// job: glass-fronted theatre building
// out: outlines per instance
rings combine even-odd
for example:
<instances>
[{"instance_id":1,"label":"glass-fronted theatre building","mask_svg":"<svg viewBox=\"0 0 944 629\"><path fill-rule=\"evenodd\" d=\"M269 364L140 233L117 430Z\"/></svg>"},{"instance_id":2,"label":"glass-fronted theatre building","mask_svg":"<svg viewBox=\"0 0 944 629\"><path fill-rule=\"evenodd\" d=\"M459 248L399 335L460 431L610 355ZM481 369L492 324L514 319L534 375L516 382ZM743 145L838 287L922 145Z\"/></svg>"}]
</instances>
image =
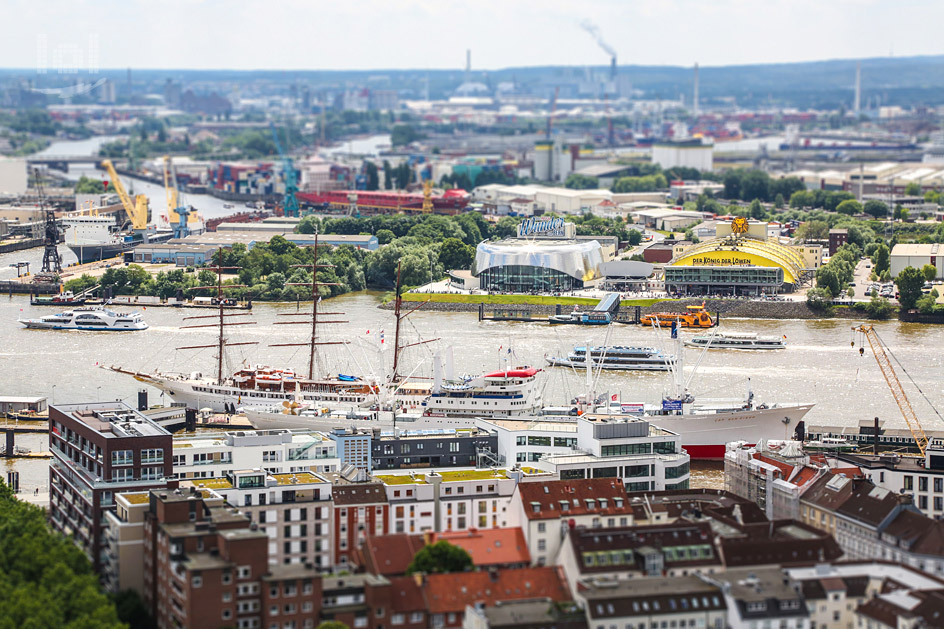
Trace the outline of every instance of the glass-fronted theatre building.
<instances>
[{"instance_id":1,"label":"glass-fronted theatre building","mask_svg":"<svg viewBox=\"0 0 944 629\"><path fill-rule=\"evenodd\" d=\"M583 288L585 284L601 277L600 265L605 261L602 247L597 240L576 240L574 225L559 218L545 219L533 217L519 225L517 237L498 241L484 241L478 245L472 273L478 277L481 290L492 292L519 293L544 293L567 292Z\"/></svg>"}]
</instances>

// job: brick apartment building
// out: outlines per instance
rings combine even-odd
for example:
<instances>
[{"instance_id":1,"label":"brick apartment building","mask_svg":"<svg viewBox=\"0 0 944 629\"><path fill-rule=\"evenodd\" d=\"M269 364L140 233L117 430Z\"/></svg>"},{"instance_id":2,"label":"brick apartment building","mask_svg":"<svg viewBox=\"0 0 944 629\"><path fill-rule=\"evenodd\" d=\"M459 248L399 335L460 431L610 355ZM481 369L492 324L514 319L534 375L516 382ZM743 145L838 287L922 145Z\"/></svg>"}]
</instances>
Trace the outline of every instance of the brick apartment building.
<instances>
[{"instance_id":1,"label":"brick apartment building","mask_svg":"<svg viewBox=\"0 0 944 629\"><path fill-rule=\"evenodd\" d=\"M389 505L385 488L382 483L347 483L338 478L332 492L334 507L333 536L335 547L332 552L337 566L345 568L354 562L356 549L364 542L368 534L381 535L388 533L387 526L389 511Z\"/></svg>"},{"instance_id":2,"label":"brick apartment building","mask_svg":"<svg viewBox=\"0 0 944 629\"><path fill-rule=\"evenodd\" d=\"M321 581L313 566L298 564L270 566L268 559L268 536L233 508L226 506L222 496L207 490L180 490L173 481L167 491L151 491L144 526L144 599L160 628L236 627L242 629L265 627L276 621L280 627L313 628L321 605Z\"/></svg>"},{"instance_id":3,"label":"brick apartment building","mask_svg":"<svg viewBox=\"0 0 944 629\"><path fill-rule=\"evenodd\" d=\"M95 403L51 406L49 410L49 447L53 456L49 469L50 500L49 514L52 527L73 539L89 558L97 572L108 561L102 557L103 545L102 535L105 512L114 511L116 493L162 487L173 472L171 433L122 402Z\"/></svg>"}]
</instances>

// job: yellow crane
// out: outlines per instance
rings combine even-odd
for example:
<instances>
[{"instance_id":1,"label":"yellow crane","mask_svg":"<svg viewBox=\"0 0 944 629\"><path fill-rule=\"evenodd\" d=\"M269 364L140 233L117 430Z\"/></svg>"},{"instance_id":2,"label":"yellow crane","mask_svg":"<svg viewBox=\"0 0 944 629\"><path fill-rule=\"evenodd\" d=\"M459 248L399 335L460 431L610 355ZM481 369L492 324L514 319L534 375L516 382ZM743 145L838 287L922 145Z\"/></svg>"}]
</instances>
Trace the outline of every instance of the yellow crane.
<instances>
[{"instance_id":1,"label":"yellow crane","mask_svg":"<svg viewBox=\"0 0 944 629\"><path fill-rule=\"evenodd\" d=\"M168 222L173 227L180 224L180 215L178 211L180 207L180 195L177 183L177 178L171 156L165 155L163 158L164 167L163 171L164 183L167 199ZM203 220L196 211L191 208L187 213L187 223L198 223Z\"/></svg>"},{"instance_id":2,"label":"yellow crane","mask_svg":"<svg viewBox=\"0 0 944 629\"><path fill-rule=\"evenodd\" d=\"M854 332L858 333L865 337L872 351L889 388L911 432L922 457L925 455L929 440L917 417L896 373L883 343L871 325L862 325L852 328ZM860 354L864 353L864 347L860 347Z\"/></svg>"},{"instance_id":3,"label":"yellow crane","mask_svg":"<svg viewBox=\"0 0 944 629\"><path fill-rule=\"evenodd\" d=\"M146 195L141 194L136 196L134 203L131 200L112 164L111 160L106 159L101 162L102 167L107 171L111 181L117 192L124 208L132 224L133 229L138 230L146 230L148 219L148 200Z\"/></svg>"}]
</instances>

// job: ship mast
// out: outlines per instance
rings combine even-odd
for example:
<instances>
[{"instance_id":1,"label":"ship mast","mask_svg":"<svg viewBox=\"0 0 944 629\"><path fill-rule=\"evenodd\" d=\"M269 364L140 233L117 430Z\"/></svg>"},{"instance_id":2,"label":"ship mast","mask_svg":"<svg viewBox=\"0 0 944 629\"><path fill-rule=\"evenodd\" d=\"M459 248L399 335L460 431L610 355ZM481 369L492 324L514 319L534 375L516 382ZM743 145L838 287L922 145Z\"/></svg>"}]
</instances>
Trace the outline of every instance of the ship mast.
<instances>
[{"instance_id":1,"label":"ship mast","mask_svg":"<svg viewBox=\"0 0 944 629\"><path fill-rule=\"evenodd\" d=\"M217 253L217 265L206 268L217 274L217 281L216 285L194 287L189 290L202 290L217 289L218 315L203 315L183 318L186 320L218 318L217 323L182 326L182 329L218 327L219 331L217 343L208 345L178 347L177 350L212 348L217 348L218 352L217 359L217 384L223 384L223 364L224 348L228 346L249 345L254 345L258 342L249 342L229 343L224 334L224 326L247 325L255 324L255 321L239 321L227 322L226 317L247 316L251 314L247 312L241 313L224 313L224 291L222 276L225 270L233 270L241 268L223 266L223 251L222 246ZM226 288L239 288L245 285L227 285Z\"/></svg>"},{"instance_id":2,"label":"ship mast","mask_svg":"<svg viewBox=\"0 0 944 629\"><path fill-rule=\"evenodd\" d=\"M399 341L400 331L400 323L424 305L430 301L429 299L420 303L414 308L405 314L401 314L402 297L401 286L401 265L398 261L395 300L394 306L395 324L394 355L391 382L397 382L399 379L398 371L400 350L440 340L439 337L401 346Z\"/></svg>"},{"instance_id":3,"label":"ship mast","mask_svg":"<svg viewBox=\"0 0 944 629\"><path fill-rule=\"evenodd\" d=\"M301 346L309 346L310 350L308 370L308 379L314 381L316 361L316 347L320 345L344 345L346 341L317 341L317 327L319 323L325 324L348 323L348 321L337 320L319 321L319 315L341 315L345 313L335 312L319 312L318 305L321 299L320 292L320 286L338 286L336 282L320 282L317 277L318 269L327 268L334 268L334 264L318 264L318 235L316 231L314 246L312 247L313 257L312 264L292 265L292 268L300 268L311 269L312 279L310 283L288 283L292 286L310 286L312 299L311 324L310 340L305 343L295 343L271 344L270 347ZM310 322L304 320L276 322L276 325L306 325ZM285 313L278 316L305 316L299 313Z\"/></svg>"}]
</instances>

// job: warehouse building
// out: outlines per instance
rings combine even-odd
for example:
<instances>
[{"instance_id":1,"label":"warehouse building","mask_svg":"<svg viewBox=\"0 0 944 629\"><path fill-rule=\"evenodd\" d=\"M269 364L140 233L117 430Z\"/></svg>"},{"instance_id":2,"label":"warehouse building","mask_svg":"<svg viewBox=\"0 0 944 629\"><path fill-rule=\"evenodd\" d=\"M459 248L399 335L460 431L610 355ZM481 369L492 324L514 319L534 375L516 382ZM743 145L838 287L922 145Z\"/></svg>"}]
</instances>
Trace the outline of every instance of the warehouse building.
<instances>
[{"instance_id":1,"label":"warehouse building","mask_svg":"<svg viewBox=\"0 0 944 629\"><path fill-rule=\"evenodd\" d=\"M942 256L944 252L939 243L927 244L907 243L909 244L896 244L890 254L890 272L892 277L897 277L902 270L909 266L919 269L926 265L934 266L937 270L936 279L944 279L944 260Z\"/></svg>"}]
</instances>

